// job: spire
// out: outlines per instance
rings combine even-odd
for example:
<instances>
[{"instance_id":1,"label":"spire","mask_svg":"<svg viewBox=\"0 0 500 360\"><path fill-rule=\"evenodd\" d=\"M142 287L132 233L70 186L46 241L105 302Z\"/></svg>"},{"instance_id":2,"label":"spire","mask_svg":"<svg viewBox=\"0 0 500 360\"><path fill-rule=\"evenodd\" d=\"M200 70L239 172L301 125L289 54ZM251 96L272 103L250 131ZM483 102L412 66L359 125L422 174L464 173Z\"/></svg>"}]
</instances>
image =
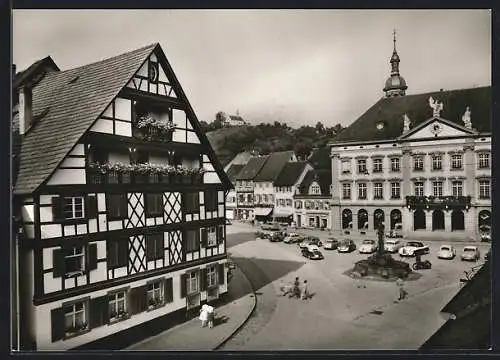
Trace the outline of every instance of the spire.
<instances>
[{"instance_id":1,"label":"spire","mask_svg":"<svg viewBox=\"0 0 500 360\"><path fill-rule=\"evenodd\" d=\"M390 61L391 66L391 70L390 77L386 80L385 86L383 90L386 94L386 97L402 96L405 95L405 91L407 88L404 78L400 76L399 67L400 59L396 49L396 31L394 28L393 33L393 52Z\"/></svg>"}]
</instances>

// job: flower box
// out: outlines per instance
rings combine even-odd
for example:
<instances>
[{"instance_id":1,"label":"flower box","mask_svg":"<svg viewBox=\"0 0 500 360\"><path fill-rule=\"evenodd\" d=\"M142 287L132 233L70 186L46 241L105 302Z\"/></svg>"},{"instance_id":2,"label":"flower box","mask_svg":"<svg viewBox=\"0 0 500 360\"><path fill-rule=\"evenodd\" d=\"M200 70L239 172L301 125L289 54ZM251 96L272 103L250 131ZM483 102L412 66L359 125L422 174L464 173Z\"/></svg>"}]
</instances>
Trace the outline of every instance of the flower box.
<instances>
[{"instance_id":1,"label":"flower box","mask_svg":"<svg viewBox=\"0 0 500 360\"><path fill-rule=\"evenodd\" d=\"M141 116L140 116L136 126L133 132L133 136L141 139L151 141L151 140L160 141L172 141L172 136L175 126L171 120L167 121L163 121L155 118L151 113L147 113Z\"/></svg>"},{"instance_id":2,"label":"flower box","mask_svg":"<svg viewBox=\"0 0 500 360\"><path fill-rule=\"evenodd\" d=\"M65 332L65 336L67 337L71 337L88 329L88 325L87 323L83 323L75 326L72 326L66 329Z\"/></svg>"}]
</instances>

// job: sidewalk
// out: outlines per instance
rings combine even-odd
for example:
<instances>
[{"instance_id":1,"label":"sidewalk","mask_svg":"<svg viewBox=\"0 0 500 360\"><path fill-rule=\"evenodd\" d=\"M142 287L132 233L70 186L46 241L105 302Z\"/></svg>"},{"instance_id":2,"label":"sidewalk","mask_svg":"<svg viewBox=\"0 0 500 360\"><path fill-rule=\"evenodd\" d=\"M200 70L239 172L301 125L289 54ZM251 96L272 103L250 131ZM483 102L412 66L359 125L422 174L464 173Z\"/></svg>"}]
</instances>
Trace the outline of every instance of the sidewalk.
<instances>
[{"instance_id":1,"label":"sidewalk","mask_svg":"<svg viewBox=\"0 0 500 360\"><path fill-rule=\"evenodd\" d=\"M176 326L150 338L144 340L125 349L131 351L209 351L217 348L228 339L243 325L253 312L256 302L251 286L248 280L238 267L233 272L233 277L229 283L229 290L225 304L216 308L217 318L224 318L228 320L210 329L207 327L201 329L201 323L198 317Z\"/></svg>"}]
</instances>

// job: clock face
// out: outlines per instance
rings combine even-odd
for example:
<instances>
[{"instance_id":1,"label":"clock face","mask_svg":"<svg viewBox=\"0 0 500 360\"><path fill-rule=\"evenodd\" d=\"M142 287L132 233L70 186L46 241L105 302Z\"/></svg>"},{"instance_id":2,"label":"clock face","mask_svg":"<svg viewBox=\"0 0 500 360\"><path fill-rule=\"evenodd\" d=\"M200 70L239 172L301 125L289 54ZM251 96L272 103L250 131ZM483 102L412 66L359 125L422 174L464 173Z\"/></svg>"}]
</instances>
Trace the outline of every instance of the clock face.
<instances>
[{"instance_id":1,"label":"clock face","mask_svg":"<svg viewBox=\"0 0 500 360\"><path fill-rule=\"evenodd\" d=\"M150 82L155 83L158 81L158 63L152 62L150 62L149 65L148 73L148 77Z\"/></svg>"}]
</instances>

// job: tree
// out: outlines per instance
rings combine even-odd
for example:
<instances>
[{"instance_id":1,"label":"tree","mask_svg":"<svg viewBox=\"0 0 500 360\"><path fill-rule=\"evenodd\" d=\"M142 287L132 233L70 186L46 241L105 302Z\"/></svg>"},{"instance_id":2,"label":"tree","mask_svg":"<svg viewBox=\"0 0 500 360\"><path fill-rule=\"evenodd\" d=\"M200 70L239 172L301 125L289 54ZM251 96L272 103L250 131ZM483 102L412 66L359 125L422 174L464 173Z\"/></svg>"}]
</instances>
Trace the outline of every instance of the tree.
<instances>
[{"instance_id":1,"label":"tree","mask_svg":"<svg viewBox=\"0 0 500 360\"><path fill-rule=\"evenodd\" d=\"M325 132L325 128L323 124L321 122L317 122L315 126L316 132L319 134L323 134Z\"/></svg>"}]
</instances>

